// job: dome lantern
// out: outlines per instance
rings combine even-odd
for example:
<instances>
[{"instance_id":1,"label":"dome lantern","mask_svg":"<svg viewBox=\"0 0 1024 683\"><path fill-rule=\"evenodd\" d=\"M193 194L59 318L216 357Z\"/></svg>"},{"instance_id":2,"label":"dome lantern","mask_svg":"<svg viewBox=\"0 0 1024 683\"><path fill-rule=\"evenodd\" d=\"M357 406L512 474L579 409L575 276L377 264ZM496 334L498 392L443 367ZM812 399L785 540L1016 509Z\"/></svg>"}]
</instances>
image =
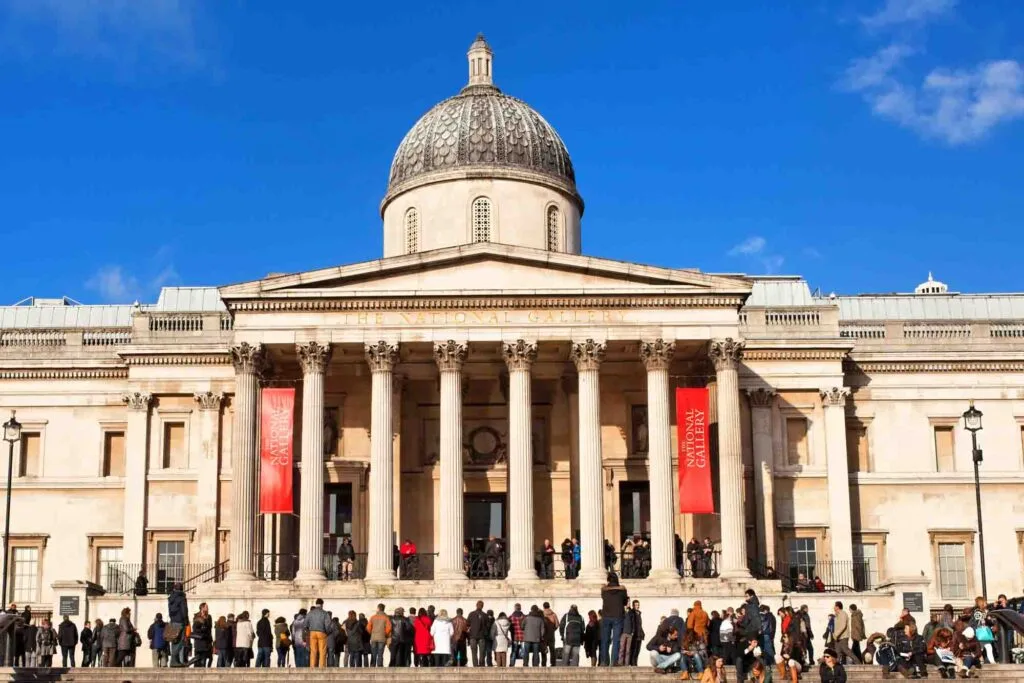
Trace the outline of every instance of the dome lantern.
<instances>
[{"instance_id":1,"label":"dome lantern","mask_svg":"<svg viewBox=\"0 0 1024 683\"><path fill-rule=\"evenodd\" d=\"M493 57L493 52L481 32L471 45L467 54L468 59L469 75L468 86L493 86L493 73L492 69Z\"/></svg>"}]
</instances>

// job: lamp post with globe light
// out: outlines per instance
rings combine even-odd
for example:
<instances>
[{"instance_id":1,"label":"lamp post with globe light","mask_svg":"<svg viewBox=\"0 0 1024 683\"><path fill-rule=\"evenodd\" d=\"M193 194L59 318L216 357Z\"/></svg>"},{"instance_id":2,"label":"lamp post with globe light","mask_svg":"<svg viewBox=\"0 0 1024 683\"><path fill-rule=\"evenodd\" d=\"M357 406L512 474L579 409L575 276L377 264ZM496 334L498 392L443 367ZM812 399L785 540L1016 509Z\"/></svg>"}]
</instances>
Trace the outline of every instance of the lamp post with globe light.
<instances>
[{"instance_id":1,"label":"lamp post with globe light","mask_svg":"<svg viewBox=\"0 0 1024 683\"><path fill-rule=\"evenodd\" d=\"M2 590L0 588L0 607L7 605L7 592L9 573L10 535L10 526L13 468L14 444L21 440L22 425L16 420L15 411L11 411L11 418L3 426L3 440L8 442L9 448L8 476L6 486L6 508L5 521Z\"/></svg>"},{"instance_id":2,"label":"lamp post with globe light","mask_svg":"<svg viewBox=\"0 0 1024 683\"><path fill-rule=\"evenodd\" d=\"M983 459L982 450L978 448L977 433L982 430L982 412L975 407L972 400L969 407L963 414L964 424L965 429L971 432L972 442L972 457L974 469L979 544L980 552L980 562L982 595L988 600L985 558L985 549L983 528L979 466Z\"/></svg>"}]
</instances>

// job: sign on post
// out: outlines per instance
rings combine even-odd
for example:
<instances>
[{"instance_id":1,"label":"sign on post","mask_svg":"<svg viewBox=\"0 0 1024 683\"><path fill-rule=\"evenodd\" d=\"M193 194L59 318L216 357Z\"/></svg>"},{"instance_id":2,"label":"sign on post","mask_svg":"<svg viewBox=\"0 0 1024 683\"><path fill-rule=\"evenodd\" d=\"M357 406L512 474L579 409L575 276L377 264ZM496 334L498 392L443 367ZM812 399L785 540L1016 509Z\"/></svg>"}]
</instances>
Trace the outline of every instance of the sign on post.
<instances>
[{"instance_id":1,"label":"sign on post","mask_svg":"<svg viewBox=\"0 0 1024 683\"><path fill-rule=\"evenodd\" d=\"M922 613L924 610L923 592L905 592L903 595L903 608L908 610L912 613Z\"/></svg>"},{"instance_id":2,"label":"sign on post","mask_svg":"<svg viewBox=\"0 0 1024 683\"><path fill-rule=\"evenodd\" d=\"M59 596L59 614L62 616L78 616L80 613L80 596Z\"/></svg>"}]
</instances>

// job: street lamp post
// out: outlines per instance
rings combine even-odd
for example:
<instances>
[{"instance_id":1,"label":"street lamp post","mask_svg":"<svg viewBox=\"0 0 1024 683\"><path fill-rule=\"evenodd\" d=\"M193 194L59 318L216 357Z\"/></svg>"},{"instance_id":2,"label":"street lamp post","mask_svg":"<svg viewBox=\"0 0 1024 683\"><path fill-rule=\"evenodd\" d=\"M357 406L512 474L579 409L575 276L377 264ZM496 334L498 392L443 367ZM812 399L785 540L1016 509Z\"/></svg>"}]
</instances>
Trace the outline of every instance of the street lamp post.
<instances>
[{"instance_id":1,"label":"street lamp post","mask_svg":"<svg viewBox=\"0 0 1024 683\"><path fill-rule=\"evenodd\" d=\"M8 476L6 486L6 512L5 517L3 567L2 589L0 589L0 610L7 605L7 592L9 573L10 535L10 525L13 471L14 443L20 441L22 425L16 420L15 411L12 410L10 419L3 426L3 440L8 442L9 448Z\"/></svg>"},{"instance_id":2,"label":"street lamp post","mask_svg":"<svg viewBox=\"0 0 1024 683\"><path fill-rule=\"evenodd\" d=\"M977 433L982 430L982 412L976 409L972 400L967 411L963 412L964 425L965 429L971 432L972 442L972 457L974 469L977 515L978 533L980 553L980 562L982 595L988 600L985 558L985 549L983 528L979 466L983 459L982 450L978 448Z\"/></svg>"}]
</instances>

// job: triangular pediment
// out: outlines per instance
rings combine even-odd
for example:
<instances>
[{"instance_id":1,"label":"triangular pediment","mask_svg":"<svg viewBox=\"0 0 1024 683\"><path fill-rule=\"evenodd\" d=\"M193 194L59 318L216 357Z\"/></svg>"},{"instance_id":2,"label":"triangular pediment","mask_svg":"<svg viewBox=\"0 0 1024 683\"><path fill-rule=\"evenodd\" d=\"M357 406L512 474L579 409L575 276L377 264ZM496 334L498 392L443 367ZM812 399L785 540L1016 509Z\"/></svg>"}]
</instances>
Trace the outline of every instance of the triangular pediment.
<instances>
[{"instance_id":1,"label":"triangular pediment","mask_svg":"<svg viewBox=\"0 0 1024 683\"><path fill-rule=\"evenodd\" d=\"M465 295L503 293L509 295L543 293L588 294L631 292L716 293L748 294L751 288L750 280L741 276L705 274L696 270L662 268L611 260L488 243L432 251L295 274L271 277L257 281L228 286L220 289L223 299L266 299L308 296L377 296L458 294Z\"/></svg>"}]
</instances>

